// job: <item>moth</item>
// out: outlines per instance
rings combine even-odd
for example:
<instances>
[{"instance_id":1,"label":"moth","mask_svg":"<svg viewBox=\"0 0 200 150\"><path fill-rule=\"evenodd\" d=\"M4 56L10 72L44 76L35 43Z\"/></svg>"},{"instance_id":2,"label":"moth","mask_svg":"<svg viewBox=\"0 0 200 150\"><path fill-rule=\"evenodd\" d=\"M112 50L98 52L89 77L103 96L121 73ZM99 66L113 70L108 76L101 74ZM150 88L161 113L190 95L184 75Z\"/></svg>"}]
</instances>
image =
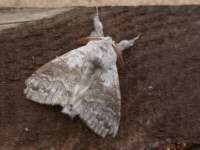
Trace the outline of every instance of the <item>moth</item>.
<instances>
[{"instance_id":1,"label":"moth","mask_svg":"<svg viewBox=\"0 0 200 150\"><path fill-rule=\"evenodd\" d=\"M122 52L132 46L139 37L139 36L129 40L123 40L117 44L110 36L104 36L103 30L103 26L98 14L93 17L94 29L89 36L79 40L79 42L85 43L85 45L70 51L60 56L45 64L33 73L25 82L26 87L24 91L26 98L38 103L52 105L58 105L62 106L62 113L69 115L72 118L78 116L86 123L89 128L102 137L109 135L115 137L118 131L120 122L121 100L118 72L116 63L123 65L123 61Z\"/></svg>"}]
</instances>

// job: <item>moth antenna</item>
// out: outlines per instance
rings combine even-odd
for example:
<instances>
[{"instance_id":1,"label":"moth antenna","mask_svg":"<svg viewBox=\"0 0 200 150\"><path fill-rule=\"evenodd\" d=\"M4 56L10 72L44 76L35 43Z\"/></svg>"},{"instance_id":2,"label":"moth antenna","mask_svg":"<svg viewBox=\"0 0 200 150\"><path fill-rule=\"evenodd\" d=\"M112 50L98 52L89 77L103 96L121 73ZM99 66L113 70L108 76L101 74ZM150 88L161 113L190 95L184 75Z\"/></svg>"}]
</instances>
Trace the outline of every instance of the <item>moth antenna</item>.
<instances>
[{"instance_id":1,"label":"moth antenna","mask_svg":"<svg viewBox=\"0 0 200 150\"><path fill-rule=\"evenodd\" d=\"M99 15L98 10L98 6L96 6L96 15L98 16Z\"/></svg>"}]
</instances>

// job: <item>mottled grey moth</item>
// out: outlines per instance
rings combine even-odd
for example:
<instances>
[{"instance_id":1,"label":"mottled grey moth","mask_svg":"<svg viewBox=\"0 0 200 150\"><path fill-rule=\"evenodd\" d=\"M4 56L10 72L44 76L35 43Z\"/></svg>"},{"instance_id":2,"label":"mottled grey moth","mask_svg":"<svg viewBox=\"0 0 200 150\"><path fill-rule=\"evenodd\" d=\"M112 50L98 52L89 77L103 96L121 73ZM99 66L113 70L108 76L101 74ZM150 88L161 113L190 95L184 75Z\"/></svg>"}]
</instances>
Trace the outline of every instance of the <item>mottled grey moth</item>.
<instances>
[{"instance_id":1,"label":"mottled grey moth","mask_svg":"<svg viewBox=\"0 0 200 150\"><path fill-rule=\"evenodd\" d=\"M45 64L35 72L25 81L26 87L24 91L28 99L42 104L57 105L62 106L62 112L69 115L71 118L78 116L97 134L103 137L107 135L115 136L118 132L120 120L121 99L118 74L116 63L118 59L120 64L123 64L122 51L134 45L135 41L140 37L138 36L130 40L124 40L116 44L110 36L105 37L103 31L103 26L97 13L94 18L94 29L89 36L80 40L82 42L86 42L86 45L70 51L61 56L57 57L53 60Z\"/></svg>"}]
</instances>

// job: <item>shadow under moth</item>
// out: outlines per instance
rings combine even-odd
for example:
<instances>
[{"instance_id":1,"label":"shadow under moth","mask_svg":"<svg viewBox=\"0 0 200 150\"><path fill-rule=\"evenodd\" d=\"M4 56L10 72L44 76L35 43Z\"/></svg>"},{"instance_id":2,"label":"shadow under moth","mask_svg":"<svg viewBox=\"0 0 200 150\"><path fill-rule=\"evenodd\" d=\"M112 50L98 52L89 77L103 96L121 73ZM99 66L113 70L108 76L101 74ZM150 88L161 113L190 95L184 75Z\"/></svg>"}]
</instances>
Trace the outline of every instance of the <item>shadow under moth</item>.
<instances>
[{"instance_id":1,"label":"shadow under moth","mask_svg":"<svg viewBox=\"0 0 200 150\"><path fill-rule=\"evenodd\" d=\"M87 37L80 39L80 42L85 43L85 45L70 51L60 56L45 64L35 72L25 81L26 87L24 91L26 98L30 99L33 101L43 104L54 105L58 105L62 106L62 113L69 115L71 118L78 116L86 123L89 128L102 137L109 135L115 136L118 132L120 120L121 99L118 74L116 62L123 65L123 61L122 52L126 49L134 45L135 41L140 37L138 36L129 40L123 40L117 44L110 36L104 36L102 24L97 13L94 18L94 31Z\"/></svg>"}]
</instances>

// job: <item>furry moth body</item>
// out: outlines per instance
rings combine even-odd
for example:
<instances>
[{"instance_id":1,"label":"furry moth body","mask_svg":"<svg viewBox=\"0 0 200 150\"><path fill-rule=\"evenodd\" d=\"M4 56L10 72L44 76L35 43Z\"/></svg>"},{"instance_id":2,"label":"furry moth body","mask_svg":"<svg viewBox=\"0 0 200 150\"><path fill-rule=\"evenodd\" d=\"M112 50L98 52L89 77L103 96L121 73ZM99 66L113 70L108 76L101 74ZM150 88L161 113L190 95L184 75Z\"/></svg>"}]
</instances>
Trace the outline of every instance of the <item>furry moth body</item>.
<instances>
[{"instance_id":1,"label":"furry moth body","mask_svg":"<svg viewBox=\"0 0 200 150\"><path fill-rule=\"evenodd\" d=\"M90 40L86 45L73 50L63 55L58 57L44 65L34 73L25 81L26 87L24 91L28 99L43 104L56 105L60 105L63 107L62 112L69 115L71 118L78 116L97 134L103 137L107 135L115 136L118 131L120 120L121 97L120 92L118 74L116 64L118 56L123 50L132 46L137 38L130 40L124 40L117 44L113 41L111 37L104 37L103 32L103 26L98 15L94 17L94 25L95 29L88 38ZM117 48L118 53L115 52ZM93 39L99 39L97 40L91 40Z\"/></svg>"}]
</instances>

